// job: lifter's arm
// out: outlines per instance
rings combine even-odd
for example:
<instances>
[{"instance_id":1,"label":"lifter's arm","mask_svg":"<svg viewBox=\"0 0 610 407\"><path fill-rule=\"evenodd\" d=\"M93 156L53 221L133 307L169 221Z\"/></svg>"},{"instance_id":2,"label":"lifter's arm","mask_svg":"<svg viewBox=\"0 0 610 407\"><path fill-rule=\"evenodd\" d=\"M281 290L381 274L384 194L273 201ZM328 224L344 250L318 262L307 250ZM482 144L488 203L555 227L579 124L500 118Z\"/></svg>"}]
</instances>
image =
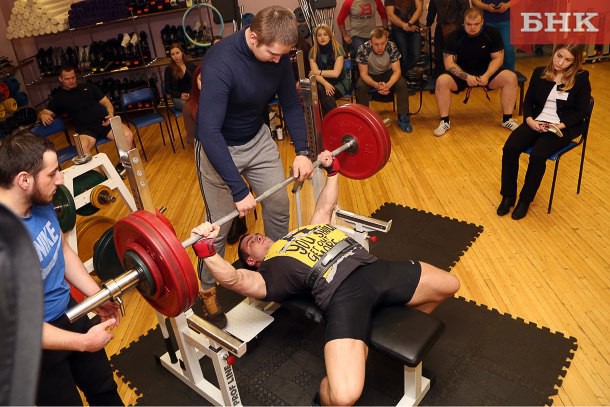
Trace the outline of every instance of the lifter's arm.
<instances>
[{"instance_id":1,"label":"lifter's arm","mask_svg":"<svg viewBox=\"0 0 610 407\"><path fill-rule=\"evenodd\" d=\"M322 224L331 223L332 217L338 201L338 176L330 176L326 178L326 183L317 200L314 212L310 221L310 224ZM333 165L333 159L332 154L328 151L324 151L318 155L318 158L321 162L322 167L327 168Z\"/></svg>"},{"instance_id":2,"label":"lifter's arm","mask_svg":"<svg viewBox=\"0 0 610 407\"><path fill-rule=\"evenodd\" d=\"M265 298L266 294L266 287L265 282L259 273L245 269L236 269L219 255L215 254L208 257L204 257L204 262L216 280L223 286L244 296L259 299ZM198 235L208 240L211 246L219 231L219 226L206 222L192 229L192 234Z\"/></svg>"}]
</instances>

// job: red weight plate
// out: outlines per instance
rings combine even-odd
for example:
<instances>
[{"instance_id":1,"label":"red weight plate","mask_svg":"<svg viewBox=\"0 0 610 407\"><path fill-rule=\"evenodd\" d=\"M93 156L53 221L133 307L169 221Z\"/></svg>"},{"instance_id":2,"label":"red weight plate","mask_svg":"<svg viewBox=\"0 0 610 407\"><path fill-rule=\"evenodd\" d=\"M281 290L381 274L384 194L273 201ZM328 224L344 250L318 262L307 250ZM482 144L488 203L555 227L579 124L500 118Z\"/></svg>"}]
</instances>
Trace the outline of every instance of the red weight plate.
<instances>
[{"instance_id":1,"label":"red weight plate","mask_svg":"<svg viewBox=\"0 0 610 407\"><path fill-rule=\"evenodd\" d=\"M150 222L150 226L155 230L157 236L161 238L165 241L166 255L168 259L173 258L170 264L174 265L172 269L175 273L179 273L178 276L185 285L186 291L182 292L184 298L183 311L191 307L196 301L199 291L198 280L191 261L181 243L177 238L174 229L165 217L165 222L156 215L155 217L157 221ZM149 211L141 211L136 215L144 221L151 219Z\"/></svg>"},{"instance_id":2,"label":"red weight plate","mask_svg":"<svg viewBox=\"0 0 610 407\"><path fill-rule=\"evenodd\" d=\"M182 242L178 242L180 245L173 244L170 246L176 257L180 262L180 266L178 268L182 273L188 287L188 308L192 307L199 295L199 278L198 278L190 258L182 246ZM168 228L172 232L173 236L176 236L176 231L170 221L157 209L155 212L157 216Z\"/></svg>"},{"instance_id":3,"label":"red weight plate","mask_svg":"<svg viewBox=\"0 0 610 407\"><path fill-rule=\"evenodd\" d=\"M176 234L175 230L174 228L170 221L164 215L164 214L157 209L155 211L156 216L168 226L174 234L175 236Z\"/></svg>"},{"instance_id":4,"label":"red weight plate","mask_svg":"<svg viewBox=\"0 0 610 407\"><path fill-rule=\"evenodd\" d=\"M349 178L358 179L365 179L375 174L381 168L386 156L385 148L382 144L375 118L356 105L347 104L332 110L326 115L322 123L323 147L331 151L342 145L342 138L347 135L352 135L358 141L358 150L354 153L343 152L337 156L341 164L341 174Z\"/></svg>"},{"instance_id":5,"label":"red weight plate","mask_svg":"<svg viewBox=\"0 0 610 407\"><path fill-rule=\"evenodd\" d=\"M197 299L199 294L199 285L198 278L191 261L186 251L183 247L181 242L177 239L175 230L169 220L162 214L156 210L156 217L161 220L161 223L155 222L151 225L157 229L159 235L164 236L168 243L168 247L174 255L176 263L177 269L182 272L183 279L186 283L188 291L187 292L185 310L192 307Z\"/></svg>"},{"instance_id":6,"label":"red weight plate","mask_svg":"<svg viewBox=\"0 0 610 407\"><path fill-rule=\"evenodd\" d=\"M385 164L386 158L388 154L388 147L383 137L378 136L383 132L382 128L383 124L383 120L376 113L373 115L374 112L370 109L362 105L355 104L353 108L359 111L367 120L373 126L375 133L378 138L379 145L381 146L382 152L382 156L378 162L378 166L375 170L375 173L379 171Z\"/></svg>"},{"instance_id":7,"label":"red weight plate","mask_svg":"<svg viewBox=\"0 0 610 407\"><path fill-rule=\"evenodd\" d=\"M384 154L384 159L380 161L380 165L377 171L380 171L385 165L389 159L391 152L391 140L388 128L385 124L382 117L378 113L373 110L362 105L355 105L363 114L367 115L378 130L377 134L379 142L384 148L385 156Z\"/></svg>"},{"instance_id":8,"label":"red weight plate","mask_svg":"<svg viewBox=\"0 0 610 407\"><path fill-rule=\"evenodd\" d=\"M189 290L181 272L177 272L175 268L180 266L180 261L175 258L172 248L172 244L182 245L173 235L173 240L166 238L159 230L169 230L154 214L144 211L137 211L118 221L114 229L114 237L118 255L124 262L124 255L127 250L135 252L146 266L156 285L156 293L149 297L143 296L155 310L169 317L175 317L188 308Z\"/></svg>"},{"instance_id":9,"label":"red weight plate","mask_svg":"<svg viewBox=\"0 0 610 407\"><path fill-rule=\"evenodd\" d=\"M173 273L171 259L166 259L161 256L167 256L165 242L157 237L157 232L151 226L149 220L142 220L137 214L133 213L122 219L115 224L115 243L119 257L125 262L125 254L128 250L134 252L145 265L150 276L149 280L154 281L156 293L149 296L143 291L138 290L154 309L165 315L178 315L182 310L186 301L185 299L186 285L182 282L181 273ZM158 220L153 214L153 219Z\"/></svg>"}]
</instances>

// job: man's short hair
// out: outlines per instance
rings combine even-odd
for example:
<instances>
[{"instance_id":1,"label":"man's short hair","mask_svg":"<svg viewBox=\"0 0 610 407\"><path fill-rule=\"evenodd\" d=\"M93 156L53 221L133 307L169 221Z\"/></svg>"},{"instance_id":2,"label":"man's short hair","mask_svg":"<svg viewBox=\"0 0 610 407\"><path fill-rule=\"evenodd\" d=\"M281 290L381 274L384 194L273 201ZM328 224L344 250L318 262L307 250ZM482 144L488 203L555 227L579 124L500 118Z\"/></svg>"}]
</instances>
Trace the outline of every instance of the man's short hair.
<instances>
[{"instance_id":1,"label":"man's short hair","mask_svg":"<svg viewBox=\"0 0 610 407\"><path fill-rule=\"evenodd\" d=\"M298 33L296 17L292 11L282 6L269 6L259 11L254 17L249 29L257 35L257 40L260 45L265 45L269 46L275 43L286 46L294 46L298 40Z\"/></svg>"},{"instance_id":2,"label":"man's short hair","mask_svg":"<svg viewBox=\"0 0 610 407\"><path fill-rule=\"evenodd\" d=\"M464 15L464 19L469 18L474 19L478 17L484 18L483 17L483 13L481 9L475 7L471 7L465 11Z\"/></svg>"},{"instance_id":3,"label":"man's short hair","mask_svg":"<svg viewBox=\"0 0 610 407\"><path fill-rule=\"evenodd\" d=\"M242 249L242 241L250 234L246 234L241 236L238 243L238 259L243 263L241 267L247 269L249 269L255 271L258 269L254 266L250 266L247 262L249 255L246 251Z\"/></svg>"},{"instance_id":4,"label":"man's short hair","mask_svg":"<svg viewBox=\"0 0 610 407\"><path fill-rule=\"evenodd\" d=\"M24 171L35 176L43 169L43 156L46 151L55 151L53 144L49 139L37 135L28 130L23 130L10 135L0 142L0 187L4 189L10 189L14 181L14 179L20 172Z\"/></svg>"},{"instance_id":5,"label":"man's short hair","mask_svg":"<svg viewBox=\"0 0 610 407\"><path fill-rule=\"evenodd\" d=\"M380 39L386 37L386 39L389 35L387 31L385 29L377 27L378 28L373 29L370 34L370 40L375 39Z\"/></svg>"},{"instance_id":6,"label":"man's short hair","mask_svg":"<svg viewBox=\"0 0 610 407\"><path fill-rule=\"evenodd\" d=\"M60 67L59 76L60 76L65 72L70 72L75 71L75 67L71 65L67 64L65 64Z\"/></svg>"}]
</instances>

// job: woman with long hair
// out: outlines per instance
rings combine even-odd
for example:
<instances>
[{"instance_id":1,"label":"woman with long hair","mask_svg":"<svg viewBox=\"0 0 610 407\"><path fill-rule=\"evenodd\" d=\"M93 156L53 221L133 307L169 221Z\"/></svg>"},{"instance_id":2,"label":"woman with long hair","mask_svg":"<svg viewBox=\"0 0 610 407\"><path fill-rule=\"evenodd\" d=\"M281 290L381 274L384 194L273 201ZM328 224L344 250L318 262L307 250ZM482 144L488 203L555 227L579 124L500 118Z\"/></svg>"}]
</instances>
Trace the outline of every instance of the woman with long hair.
<instances>
[{"instance_id":1,"label":"woman with long hair","mask_svg":"<svg viewBox=\"0 0 610 407\"><path fill-rule=\"evenodd\" d=\"M501 188L502 200L497 210L498 216L505 216L516 202L517 182L520 154L532 146L528 166L523 187L520 193L518 202L511 216L515 220L525 217L540 185L545 172L547 159L556 151L565 147L584 130L584 121L589 111L591 88L588 71L581 69L584 47L576 44L561 44L554 47L553 55L547 65L536 68L533 72L524 102L524 123L514 130L508 138L503 148Z\"/></svg>"},{"instance_id":2,"label":"woman with long hair","mask_svg":"<svg viewBox=\"0 0 610 407\"><path fill-rule=\"evenodd\" d=\"M189 98L189 92L191 88L192 74L196 66L190 62L185 61L185 52L180 44L175 43L170 46L170 64L166 67L164 76L166 93L171 97L175 107L182 110L186 102Z\"/></svg>"},{"instance_id":3,"label":"woman with long hair","mask_svg":"<svg viewBox=\"0 0 610 407\"><path fill-rule=\"evenodd\" d=\"M348 94L350 89L350 84L349 77L345 71L344 64L345 53L343 47L338 43L329 26L325 24L319 24L314 31L314 42L309 54L309 58L311 71L309 76L315 75L318 89L318 96L322 109L323 116L336 107L336 99Z\"/></svg>"}]
</instances>

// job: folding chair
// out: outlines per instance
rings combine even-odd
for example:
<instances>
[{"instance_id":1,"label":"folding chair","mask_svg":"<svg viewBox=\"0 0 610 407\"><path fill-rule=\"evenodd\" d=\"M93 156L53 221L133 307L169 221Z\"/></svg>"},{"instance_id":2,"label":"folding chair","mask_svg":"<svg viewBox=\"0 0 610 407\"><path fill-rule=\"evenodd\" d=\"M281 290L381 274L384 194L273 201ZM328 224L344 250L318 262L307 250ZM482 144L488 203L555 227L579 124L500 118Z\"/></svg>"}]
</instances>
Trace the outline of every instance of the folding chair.
<instances>
[{"instance_id":1,"label":"folding chair","mask_svg":"<svg viewBox=\"0 0 610 407\"><path fill-rule=\"evenodd\" d=\"M577 188L577 194L581 193L580 192L585 154L590 121L594 105L594 100L591 96L588 114L584 120L584 129L580 137L575 141L571 141L569 145L555 152L548 160L555 162L554 172L551 189L547 213L550 214L551 212L559 163L562 156L569 151L573 150L580 145L582 145L581 160ZM533 148L530 148L524 152L530 154Z\"/></svg>"},{"instance_id":2,"label":"folding chair","mask_svg":"<svg viewBox=\"0 0 610 407\"><path fill-rule=\"evenodd\" d=\"M145 159L147 162L147 156L143 146L139 129L155 124L159 124L163 143L165 146L165 138L162 123L166 123L165 124L173 151L175 154L175 148L172 134L167 123L164 116L158 112L154 99L152 90L149 88L142 88L125 93L121 95L121 103L128 123L132 124L136 129L136 133ZM134 108L140 111L145 110L152 110L151 113L140 114L136 116Z\"/></svg>"}]
</instances>

